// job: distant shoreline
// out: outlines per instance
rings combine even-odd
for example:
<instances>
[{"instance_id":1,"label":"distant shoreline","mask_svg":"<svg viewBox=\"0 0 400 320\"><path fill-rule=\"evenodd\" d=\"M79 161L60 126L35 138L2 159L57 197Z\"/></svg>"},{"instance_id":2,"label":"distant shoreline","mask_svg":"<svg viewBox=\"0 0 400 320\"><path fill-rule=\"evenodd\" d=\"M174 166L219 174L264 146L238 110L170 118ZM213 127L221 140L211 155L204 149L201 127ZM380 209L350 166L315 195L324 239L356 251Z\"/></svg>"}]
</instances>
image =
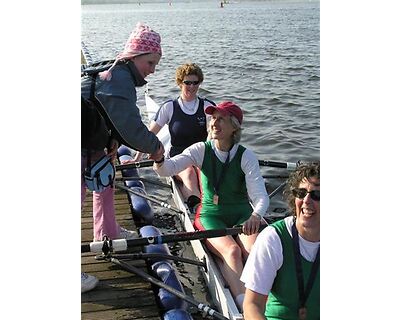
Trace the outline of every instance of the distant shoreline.
<instances>
[{"instance_id":1,"label":"distant shoreline","mask_svg":"<svg viewBox=\"0 0 400 320\"><path fill-rule=\"evenodd\" d=\"M170 0L172 1L166 0L81 0L81 5L94 4L124 4L153 3L151 4L160 3L178 3L199 2L212 2L219 3L221 0ZM226 2L255 2L259 1L280 2L307 2L307 0L229 0ZM308 2L319 2L319 0L308 0Z\"/></svg>"}]
</instances>

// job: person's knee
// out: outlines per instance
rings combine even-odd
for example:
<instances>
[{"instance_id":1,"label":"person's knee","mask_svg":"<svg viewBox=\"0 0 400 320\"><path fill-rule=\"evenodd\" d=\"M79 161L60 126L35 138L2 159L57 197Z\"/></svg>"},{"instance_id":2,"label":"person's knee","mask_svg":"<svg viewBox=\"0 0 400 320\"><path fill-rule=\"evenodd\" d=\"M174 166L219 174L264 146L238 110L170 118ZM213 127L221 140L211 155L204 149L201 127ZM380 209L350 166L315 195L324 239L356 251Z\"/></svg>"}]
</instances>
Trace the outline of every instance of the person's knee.
<instances>
[{"instance_id":1,"label":"person's knee","mask_svg":"<svg viewBox=\"0 0 400 320\"><path fill-rule=\"evenodd\" d=\"M253 246L253 243L245 243L244 246L244 250L248 256L248 254L249 254Z\"/></svg>"},{"instance_id":2,"label":"person's knee","mask_svg":"<svg viewBox=\"0 0 400 320\"><path fill-rule=\"evenodd\" d=\"M225 251L225 255L229 258L235 260L241 260L242 258L242 253L241 249L238 244L231 244L231 245L227 247Z\"/></svg>"}]
</instances>

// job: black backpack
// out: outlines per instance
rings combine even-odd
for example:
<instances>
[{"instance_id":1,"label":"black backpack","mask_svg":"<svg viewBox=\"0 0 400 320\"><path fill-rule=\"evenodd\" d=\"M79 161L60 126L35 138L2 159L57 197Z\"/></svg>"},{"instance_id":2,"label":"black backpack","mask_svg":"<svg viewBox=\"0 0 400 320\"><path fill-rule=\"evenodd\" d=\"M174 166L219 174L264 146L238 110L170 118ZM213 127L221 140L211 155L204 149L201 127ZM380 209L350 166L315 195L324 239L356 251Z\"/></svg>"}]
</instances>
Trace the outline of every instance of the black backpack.
<instances>
[{"instance_id":1,"label":"black backpack","mask_svg":"<svg viewBox=\"0 0 400 320\"><path fill-rule=\"evenodd\" d=\"M81 95L81 147L90 150L102 150L107 147L110 140L110 131L104 118L99 111L102 108L98 108L98 103L94 95L95 90L96 78L100 71L106 70L112 62L109 60L96 63L89 66L85 66L81 71L81 76L87 76L91 77L91 83L90 98L87 99Z\"/></svg>"},{"instance_id":2,"label":"black backpack","mask_svg":"<svg viewBox=\"0 0 400 320\"><path fill-rule=\"evenodd\" d=\"M112 127L107 118L107 116L102 114L104 111L95 97L94 93L95 93L96 78L99 72L106 70L112 65L113 60L107 60L94 63L81 69L81 76L87 76L91 77L91 83L90 98L88 99L81 95L81 147L90 150L102 150L107 147L111 139L111 129Z\"/></svg>"},{"instance_id":3,"label":"black backpack","mask_svg":"<svg viewBox=\"0 0 400 320\"><path fill-rule=\"evenodd\" d=\"M107 127L106 123L104 119L97 109L95 104L96 102L90 99L86 99L81 95L81 148L92 150L102 150L107 147L110 139L110 133Z\"/></svg>"}]
</instances>

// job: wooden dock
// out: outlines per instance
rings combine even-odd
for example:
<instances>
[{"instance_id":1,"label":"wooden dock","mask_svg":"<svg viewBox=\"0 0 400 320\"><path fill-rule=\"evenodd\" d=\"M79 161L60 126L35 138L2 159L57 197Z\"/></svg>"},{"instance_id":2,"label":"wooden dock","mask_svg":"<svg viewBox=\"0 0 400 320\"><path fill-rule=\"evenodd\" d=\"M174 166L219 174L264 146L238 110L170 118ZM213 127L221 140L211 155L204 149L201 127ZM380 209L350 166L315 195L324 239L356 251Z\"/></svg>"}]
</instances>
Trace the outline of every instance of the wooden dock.
<instances>
[{"instance_id":1,"label":"wooden dock","mask_svg":"<svg viewBox=\"0 0 400 320\"><path fill-rule=\"evenodd\" d=\"M86 320L118 320L137 319L160 320L159 309L156 303L154 292L150 283L135 275L125 271L110 262L96 260L94 254L90 253L86 253L81 255L81 270L95 276L100 280L97 286L94 290L81 294L81 319ZM115 190L115 197L116 218L120 225L130 230L137 230L132 218L126 192ZM81 240L82 244L91 242L93 238L92 195L89 191L82 210L81 221ZM146 266L143 260L132 261L132 265L139 267L147 272ZM130 252L140 251L140 248Z\"/></svg>"}]
</instances>

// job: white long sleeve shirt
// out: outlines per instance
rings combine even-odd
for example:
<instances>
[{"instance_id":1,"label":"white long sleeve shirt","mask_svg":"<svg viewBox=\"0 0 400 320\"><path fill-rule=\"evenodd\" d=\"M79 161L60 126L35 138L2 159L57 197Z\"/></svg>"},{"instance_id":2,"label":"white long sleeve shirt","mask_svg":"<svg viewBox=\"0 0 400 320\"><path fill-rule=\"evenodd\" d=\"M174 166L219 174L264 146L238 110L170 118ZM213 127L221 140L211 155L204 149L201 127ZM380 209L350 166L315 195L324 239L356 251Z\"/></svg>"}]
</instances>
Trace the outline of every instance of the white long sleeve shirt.
<instances>
[{"instance_id":1,"label":"white long sleeve shirt","mask_svg":"<svg viewBox=\"0 0 400 320\"><path fill-rule=\"evenodd\" d=\"M241 168L245 174L245 179L248 196L253 207L254 212L263 216L265 215L269 205L269 198L265 186L264 180L261 174L257 157L255 155L252 151L246 148L242 156L241 163ZM159 176L173 176L190 166L195 166L201 169L205 152L205 145L203 141L192 145L184 150L182 153L164 161L162 165L155 169ZM212 140L212 147L216 155L221 162L225 162L229 152L218 150ZM238 144L235 144L230 152L230 161L233 159L238 149Z\"/></svg>"}]
</instances>

